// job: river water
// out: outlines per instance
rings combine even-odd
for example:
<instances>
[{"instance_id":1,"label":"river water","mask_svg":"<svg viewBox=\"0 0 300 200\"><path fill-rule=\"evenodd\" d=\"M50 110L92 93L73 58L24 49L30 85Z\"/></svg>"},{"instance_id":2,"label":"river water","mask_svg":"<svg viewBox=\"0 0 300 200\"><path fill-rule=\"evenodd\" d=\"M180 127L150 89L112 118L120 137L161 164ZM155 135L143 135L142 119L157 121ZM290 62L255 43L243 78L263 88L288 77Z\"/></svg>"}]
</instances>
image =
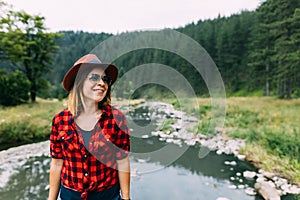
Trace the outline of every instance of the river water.
<instances>
[{"instance_id":1,"label":"river water","mask_svg":"<svg viewBox=\"0 0 300 200\"><path fill-rule=\"evenodd\" d=\"M247 170L252 171L257 170L248 163L238 160L234 155L219 155L212 151L204 157L199 156L200 145L190 146L180 146L173 144L168 144L155 136L151 136L150 132L145 131L139 136L140 131L138 127L146 127L150 131L155 127L153 118L149 118L149 110L142 110L138 109L131 111L128 115L128 126L133 128L131 131L131 149L132 153L130 157L131 161L131 187L132 199L142 200L167 200L171 199L186 200L215 200L221 197L225 197L231 200L261 200L262 198L258 195L251 196L246 194L245 190L252 190L254 182L254 180L243 177L243 172ZM48 189L49 169L50 159L48 155L49 145L49 141L38 143L12 148L8 150L0 152L0 200L43 200L47 199ZM166 147L167 146L172 153L165 154L162 151L161 156L151 157L152 152L159 152ZM178 155L173 159L168 159L165 155L174 156L173 152ZM294 196L286 196L281 199L294 199Z\"/></svg>"}]
</instances>

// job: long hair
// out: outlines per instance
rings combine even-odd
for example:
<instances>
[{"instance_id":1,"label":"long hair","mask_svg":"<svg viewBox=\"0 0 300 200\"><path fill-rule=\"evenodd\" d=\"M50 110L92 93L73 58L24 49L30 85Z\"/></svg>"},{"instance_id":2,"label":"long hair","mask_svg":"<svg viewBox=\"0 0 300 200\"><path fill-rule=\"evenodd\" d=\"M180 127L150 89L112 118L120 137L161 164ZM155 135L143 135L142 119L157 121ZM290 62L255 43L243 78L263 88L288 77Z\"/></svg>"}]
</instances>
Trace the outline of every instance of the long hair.
<instances>
[{"instance_id":1,"label":"long hair","mask_svg":"<svg viewBox=\"0 0 300 200\"><path fill-rule=\"evenodd\" d=\"M84 65L81 65L76 76L73 86L69 93L68 97L67 106L68 110L75 116L79 115L84 109L85 105L84 99L83 96L83 84L88 75L95 67L88 66ZM108 89L106 95L102 101L98 102L98 107L100 110L102 106L111 105L111 87L109 84Z\"/></svg>"}]
</instances>

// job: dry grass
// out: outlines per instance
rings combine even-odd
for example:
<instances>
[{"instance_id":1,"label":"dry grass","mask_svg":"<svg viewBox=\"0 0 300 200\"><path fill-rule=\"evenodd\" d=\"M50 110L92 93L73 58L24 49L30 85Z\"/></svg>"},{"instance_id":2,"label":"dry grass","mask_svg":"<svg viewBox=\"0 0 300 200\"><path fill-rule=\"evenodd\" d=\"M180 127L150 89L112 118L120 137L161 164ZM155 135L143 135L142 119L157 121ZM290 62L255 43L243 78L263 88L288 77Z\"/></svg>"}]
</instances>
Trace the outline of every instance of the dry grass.
<instances>
[{"instance_id":1,"label":"dry grass","mask_svg":"<svg viewBox=\"0 0 300 200\"><path fill-rule=\"evenodd\" d=\"M23 104L18 106L12 107L4 107L0 109L0 123L18 122L23 121L28 121L28 122L37 124L43 126L51 123L51 121L55 113L64 108L64 102L62 102L55 100L49 100L37 99L36 103Z\"/></svg>"},{"instance_id":2,"label":"dry grass","mask_svg":"<svg viewBox=\"0 0 300 200\"><path fill-rule=\"evenodd\" d=\"M253 162L254 165L263 169L280 174L298 184L300 184L300 119L299 115L300 111L300 99L285 100L277 99L273 97L231 97L226 100L226 117L223 131L224 130L228 136L245 139L247 142L247 147L242 150L249 161ZM210 99L198 99L199 104L203 106L211 106ZM202 113L202 123L211 118L211 112L207 111Z\"/></svg>"}]
</instances>

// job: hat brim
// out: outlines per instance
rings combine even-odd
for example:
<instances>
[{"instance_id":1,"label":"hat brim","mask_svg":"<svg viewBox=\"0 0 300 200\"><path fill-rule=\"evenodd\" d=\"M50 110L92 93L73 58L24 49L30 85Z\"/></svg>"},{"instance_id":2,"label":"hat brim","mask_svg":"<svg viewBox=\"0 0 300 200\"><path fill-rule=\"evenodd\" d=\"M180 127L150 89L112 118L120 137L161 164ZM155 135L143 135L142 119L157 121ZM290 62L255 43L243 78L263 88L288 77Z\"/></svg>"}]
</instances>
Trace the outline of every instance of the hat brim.
<instances>
[{"instance_id":1,"label":"hat brim","mask_svg":"<svg viewBox=\"0 0 300 200\"><path fill-rule=\"evenodd\" d=\"M118 69L115 65L111 64L103 63L81 63L71 67L65 75L63 81L63 88L68 92L70 92L74 84L76 77L81 65L83 64L92 68L94 68L99 67L104 69L107 76L108 74L112 80L111 85L113 85L117 79L118 75Z\"/></svg>"}]
</instances>

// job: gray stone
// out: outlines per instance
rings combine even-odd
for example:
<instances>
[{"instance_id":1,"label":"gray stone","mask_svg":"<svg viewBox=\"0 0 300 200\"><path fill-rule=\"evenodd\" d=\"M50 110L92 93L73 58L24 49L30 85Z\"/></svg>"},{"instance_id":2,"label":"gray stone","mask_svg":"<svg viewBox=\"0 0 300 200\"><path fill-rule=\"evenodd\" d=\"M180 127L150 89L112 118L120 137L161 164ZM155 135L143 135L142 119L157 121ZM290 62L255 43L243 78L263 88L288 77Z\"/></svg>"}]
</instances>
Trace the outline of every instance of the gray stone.
<instances>
[{"instance_id":1,"label":"gray stone","mask_svg":"<svg viewBox=\"0 0 300 200\"><path fill-rule=\"evenodd\" d=\"M266 200L280 200L280 196L277 190L273 187L267 182L258 182L260 183L255 183L254 188L255 186L255 188L262 197Z\"/></svg>"},{"instance_id":2,"label":"gray stone","mask_svg":"<svg viewBox=\"0 0 300 200\"><path fill-rule=\"evenodd\" d=\"M256 172L250 171L244 171L243 174L244 177L247 178L254 178L256 176Z\"/></svg>"}]
</instances>

